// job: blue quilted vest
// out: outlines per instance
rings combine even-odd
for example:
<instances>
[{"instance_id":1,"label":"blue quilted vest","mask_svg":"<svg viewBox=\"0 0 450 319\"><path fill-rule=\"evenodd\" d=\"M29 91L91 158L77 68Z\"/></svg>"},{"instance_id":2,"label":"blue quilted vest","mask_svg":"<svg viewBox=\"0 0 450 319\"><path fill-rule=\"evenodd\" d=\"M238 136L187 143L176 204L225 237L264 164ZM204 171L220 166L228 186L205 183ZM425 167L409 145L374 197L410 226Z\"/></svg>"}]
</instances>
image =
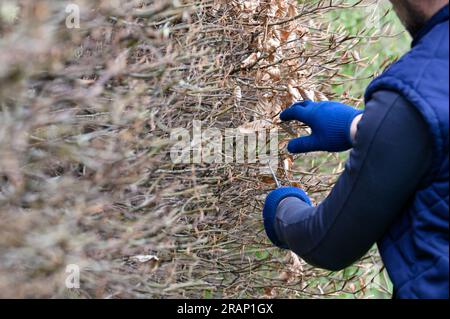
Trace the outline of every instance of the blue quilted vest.
<instances>
[{"instance_id":1,"label":"blue quilted vest","mask_svg":"<svg viewBox=\"0 0 450 319\"><path fill-rule=\"evenodd\" d=\"M387 233L378 244L383 261L394 285L394 297L399 298L449 298L449 292L449 9L448 4L429 21L425 27L417 34L414 40L412 50L371 83L366 92L366 102L370 100L375 91L382 90L394 90L402 94L421 114L428 125L433 144L433 164L428 176L416 193L402 215L396 220Z\"/></svg>"}]
</instances>

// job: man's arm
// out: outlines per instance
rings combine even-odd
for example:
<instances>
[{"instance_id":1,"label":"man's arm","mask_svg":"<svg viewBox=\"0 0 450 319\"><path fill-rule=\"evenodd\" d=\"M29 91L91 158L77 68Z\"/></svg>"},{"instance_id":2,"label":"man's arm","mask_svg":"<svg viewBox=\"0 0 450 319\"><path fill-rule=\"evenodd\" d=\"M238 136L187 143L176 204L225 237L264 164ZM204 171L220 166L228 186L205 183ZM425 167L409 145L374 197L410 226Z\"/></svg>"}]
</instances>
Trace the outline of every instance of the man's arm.
<instances>
[{"instance_id":1,"label":"man's arm","mask_svg":"<svg viewBox=\"0 0 450 319\"><path fill-rule=\"evenodd\" d=\"M342 269L363 256L371 247L387 231L394 220L405 209L431 164L431 145L425 122L413 106L396 93L387 91L376 93L366 107L366 111L360 122L355 144L345 170L327 199L317 207L312 207L300 199L290 197L282 201L276 212L274 228L277 237L284 247L290 249L315 266L332 270Z\"/></svg>"}]
</instances>

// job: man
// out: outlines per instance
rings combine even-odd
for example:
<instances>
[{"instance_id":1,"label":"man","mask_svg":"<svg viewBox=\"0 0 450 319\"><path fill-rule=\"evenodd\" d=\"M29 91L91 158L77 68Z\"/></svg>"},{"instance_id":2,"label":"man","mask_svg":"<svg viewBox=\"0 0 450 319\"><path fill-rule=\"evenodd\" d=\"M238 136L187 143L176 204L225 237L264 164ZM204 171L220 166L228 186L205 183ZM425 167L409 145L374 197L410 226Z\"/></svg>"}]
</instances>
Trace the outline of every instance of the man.
<instances>
[{"instance_id":1,"label":"man","mask_svg":"<svg viewBox=\"0 0 450 319\"><path fill-rule=\"evenodd\" d=\"M338 152L353 148L344 172L326 200L317 207L312 207L306 192L294 187L279 188L268 195L263 212L266 233L273 243L282 248L291 250L313 265L330 270L340 270L350 265L363 256L376 242L394 286L394 298L448 298L449 294L449 137L449 13L448 0L391 0L396 12L414 38L411 51L370 84L366 93L366 107L364 112L336 102L299 102L279 115L283 121L301 121L311 127L313 135L292 140L287 149L293 153L320 151Z\"/></svg>"}]
</instances>

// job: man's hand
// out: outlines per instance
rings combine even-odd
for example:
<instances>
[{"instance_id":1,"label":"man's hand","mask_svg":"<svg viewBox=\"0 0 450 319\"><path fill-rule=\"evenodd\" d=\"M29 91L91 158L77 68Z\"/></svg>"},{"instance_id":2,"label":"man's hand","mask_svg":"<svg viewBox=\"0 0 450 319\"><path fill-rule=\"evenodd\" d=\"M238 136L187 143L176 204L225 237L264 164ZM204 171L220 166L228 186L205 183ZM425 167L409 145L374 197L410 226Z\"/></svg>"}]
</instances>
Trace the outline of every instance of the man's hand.
<instances>
[{"instance_id":1,"label":"man's hand","mask_svg":"<svg viewBox=\"0 0 450 319\"><path fill-rule=\"evenodd\" d=\"M364 112L347 105L335 102L319 102L305 101L294 104L293 106L281 113L280 117L282 121L290 121L295 120L300 121L311 127L312 133L310 136L302 137L290 141L288 148L289 152L294 153L305 153L317 151L339 152L348 150L353 147L353 140L351 132L353 121ZM355 131L355 124L353 128Z\"/></svg>"},{"instance_id":2,"label":"man's hand","mask_svg":"<svg viewBox=\"0 0 450 319\"><path fill-rule=\"evenodd\" d=\"M310 199L306 193L302 189L294 187L281 187L269 193L269 195L267 196L263 210L263 217L265 229L267 235L273 244L281 248L287 249L288 248L285 244L281 242L276 233L275 226L275 222L278 205L285 199L289 197L294 197L298 198L306 203L311 206L312 205Z\"/></svg>"}]
</instances>

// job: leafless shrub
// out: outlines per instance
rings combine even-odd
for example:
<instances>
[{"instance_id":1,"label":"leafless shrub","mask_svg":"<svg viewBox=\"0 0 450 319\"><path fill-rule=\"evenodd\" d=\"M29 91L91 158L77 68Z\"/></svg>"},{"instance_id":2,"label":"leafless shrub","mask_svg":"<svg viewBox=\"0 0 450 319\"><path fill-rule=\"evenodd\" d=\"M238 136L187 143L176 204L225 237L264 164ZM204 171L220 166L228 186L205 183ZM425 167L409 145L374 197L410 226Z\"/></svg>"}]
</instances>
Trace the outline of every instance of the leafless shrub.
<instances>
[{"instance_id":1,"label":"leafless shrub","mask_svg":"<svg viewBox=\"0 0 450 319\"><path fill-rule=\"evenodd\" d=\"M334 98L329 87L330 79L336 77L341 66L356 61L351 53L359 38L333 33L314 18L345 4L338 1L312 1L299 4L289 0L215 1L211 0L107 1L77 1L82 11L80 29L66 28L65 1L10 1L0 18L0 291L1 297L92 297L97 298L158 297L309 297L332 296L344 291L352 291L351 283L356 279L311 268L295 256L272 247L266 238L261 221L261 209L265 194L275 186L271 177L259 175L259 164L175 165L169 160L170 129L176 127L192 128L192 119L201 120L207 127L251 129L279 127L277 114L296 100ZM319 174L316 167L306 167L287 154L281 154L280 177L284 182L303 187L317 200L323 199L337 176ZM67 290L64 283L68 263L81 266L81 290ZM361 261L360 266L370 272L377 260ZM280 149L284 147L290 135L282 131Z\"/></svg>"}]
</instances>

